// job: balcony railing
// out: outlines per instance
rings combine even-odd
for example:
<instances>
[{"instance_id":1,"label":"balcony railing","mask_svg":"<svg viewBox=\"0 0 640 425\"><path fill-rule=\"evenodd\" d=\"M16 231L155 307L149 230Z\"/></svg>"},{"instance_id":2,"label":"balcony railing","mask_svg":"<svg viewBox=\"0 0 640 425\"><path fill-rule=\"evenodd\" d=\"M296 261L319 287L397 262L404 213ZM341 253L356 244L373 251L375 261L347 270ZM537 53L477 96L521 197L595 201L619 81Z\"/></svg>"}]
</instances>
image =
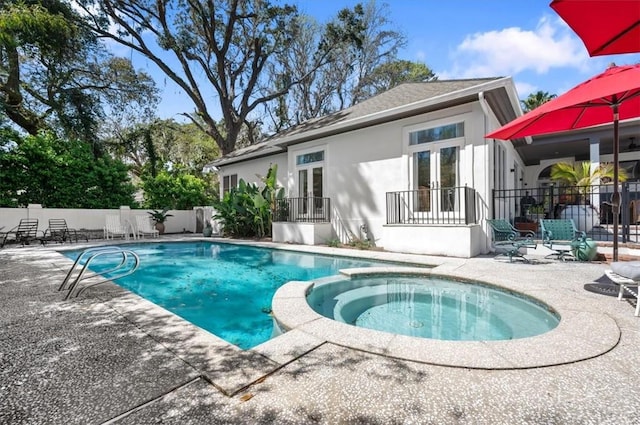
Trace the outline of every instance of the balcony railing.
<instances>
[{"instance_id":1,"label":"balcony railing","mask_svg":"<svg viewBox=\"0 0 640 425\"><path fill-rule=\"evenodd\" d=\"M477 223L477 213L476 192L473 188L465 187L456 187L432 189L425 189L391 192L386 193L386 208L387 224L470 224Z\"/></svg>"},{"instance_id":2,"label":"balcony railing","mask_svg":"<svg viewBox=\"0 0 640 425\"><path fill-rule=\"evenodd\" d=\"M330 198L320 197L297 197L295 198L285 198L277 200L275 209L273 215L273 222L309 222L313 223L330 222Z\"/></svg>"}]
</instances>

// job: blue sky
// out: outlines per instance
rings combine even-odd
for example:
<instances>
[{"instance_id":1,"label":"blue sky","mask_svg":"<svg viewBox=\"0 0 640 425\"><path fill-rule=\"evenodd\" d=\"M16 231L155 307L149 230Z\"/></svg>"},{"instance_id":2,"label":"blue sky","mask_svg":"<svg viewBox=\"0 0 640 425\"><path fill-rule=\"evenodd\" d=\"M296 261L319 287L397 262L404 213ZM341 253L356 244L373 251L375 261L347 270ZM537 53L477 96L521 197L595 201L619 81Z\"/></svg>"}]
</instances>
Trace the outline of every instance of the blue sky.
<instances>
[{"instance_id":1,"label":"blue sky","mask_svg":"<svg viewBox=\"0 0 640 425\"><path fill-rule=\"evenodd\" d=\"M401 59L425 62L441 79L510 76L514 79L520 98L524 99L530 93L540 90L555 94L561 94L586 79L604 70L612 61L619 65L640 63L640 54L631 54L590 58L582 42L549 6L550 0L392 0L378 1L379 5L386 2L390 19L397 29L407 36L407 47L399 53ZM150 65L142 59L135 59L134 66L144 68L157 78L158 85L164 90L163 99L158 112L161 117L181 120L176 114L194 109L191 101ZM336 14L342 7L351 7L359 2L354 0L290 0L303 12L312 15L320 22L325 22ZM211 107L217 107L217 102L212 98Z\"/></svg>"}]
</instances>

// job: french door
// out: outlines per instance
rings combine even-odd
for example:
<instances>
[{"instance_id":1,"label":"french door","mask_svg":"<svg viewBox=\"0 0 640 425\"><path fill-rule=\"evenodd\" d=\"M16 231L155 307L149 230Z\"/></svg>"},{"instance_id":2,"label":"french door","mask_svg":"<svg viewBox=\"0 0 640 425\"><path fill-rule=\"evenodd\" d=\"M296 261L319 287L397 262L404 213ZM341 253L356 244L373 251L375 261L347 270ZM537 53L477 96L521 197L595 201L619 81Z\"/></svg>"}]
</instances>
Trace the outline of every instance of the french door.
<instances>
[{"instance_id":1,"label":"french door","mask_svg":"<svg viewBox=\"0 0 640 425\"><path fill-rule=\"evenodd\" d=\"M412 154L413 185L416 195L414 202L414 212L427 213L431 215L452 214L460 211L460 200L455 188L460 187L460 157L461 143L439 143L428 146L421 145L419 149L415 149Z\"/></svg>"},{"instance_id":2,"label":"french door","mask_svg":"<svg viewBox=\"0 0 640 425\"><path fill-rule=\"evenodd\" d=\"M310 213L315 214L317 210L322 209L323 187L323 167L318 165L298 168L298 195L300 199L299 213L306 215Z\"/></svg>"}]
</instances>

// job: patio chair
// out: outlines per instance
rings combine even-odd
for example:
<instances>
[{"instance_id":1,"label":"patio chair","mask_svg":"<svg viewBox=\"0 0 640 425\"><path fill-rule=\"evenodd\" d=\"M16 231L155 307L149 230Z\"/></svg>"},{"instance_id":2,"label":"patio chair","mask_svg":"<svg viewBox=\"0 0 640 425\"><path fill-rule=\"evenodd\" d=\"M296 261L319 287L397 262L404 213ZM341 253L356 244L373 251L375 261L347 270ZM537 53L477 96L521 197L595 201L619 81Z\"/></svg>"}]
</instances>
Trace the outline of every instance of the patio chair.
<instances>
[{"instance_id":1,"label":"patio chair","mask_svg":"<svg viewBox=\"0 0 640 425\"><path fill-rule=\"evenodd\" d=\"M568 259L573 260L577 260L575 253L576 250L581 249L585 250L588 249L586 233L577 229L573 219L541 219L540 222L543 240L543 245L554 252L546 257L554 256L558 259L564 261Z\"/></svg>"},{"instance_id":2,"label":"patio chair","mask_svg":"<svg viewBox=\"0 0 640 425\"><path fill-rule=\"evenodd\" d=\"M152 227L150 219L148 216L135 215L136 223L136 227L138 236L143 237L146 235L151 235L152 238L157 238L159 235L159 231L153 227Z\"/></svg>"},{"instance_id":3,"label":"patio chair","mask_svg":"<svg viewBox=\"0 0 640 425\"><path fill-rule=\"evenodd\" d=\"M632 295L636 301L635 315L636 317L640 316L640 299L639 295L640 273L640 261L630 261L626 262L611 262L611 270L606 270L605 273L609 279L619 286L618 300L623 300L624 293L625 291Z\"/></svg>"},{"instance_id":4,"label":"patio chair","mask_svg":"<svg viewBox=\"0 0 640 425\"><path fill-rule=\"evenodd\" d=\"M88 237L84 234L79 234L76 229L68 227L65 219L49 219L49 227L46 229L42 238L40 238L42 244L44 245L48 242L54 241L56 242L63 243L67 241L72 242L78 242L79 237L83 237L88 243Z\"/></svg>"},{"instance_id":5,"label":"patio chair","mask_svg":"<svg viewBox=\"0 0 640 425\"><path fill-rule=\"evenodd\" d=\"M124 239L128 239L129 233L129 229L121 223L120 216L118 215L106 215L105 219L104 236L105 239L112 239L116 237L121 237Z\"/></svg>"},{"instance_id":6,"label":"patio chair","mask_svg":"<svg viewBox=\"0 0 640 425\"><path fill-rule=\"evenodd\" d=\"M511 263L514 257L520 258L527 263L530 261L520 251L521 248L536 248L537 244L534 239L536 234L531 231L526 231L515 229L508 220L501 219L486 219L491 228L493 236L492 238L494 248L499 252L499 256L504 255L509 257Z\"/></svg>"},{"instance_id":7,"label":"patio chair","mask_svg":"<svg viewBox=\"0 0 640 425\"><path fill-rule=\"evenodd\" d=\"M0 244L0 248L5 246L3 245L12 240L17 243L21 243L23 245L28 244L32 241L38 239L37 235L38 227L38 219L21 219L18 225L7 232L2 233L2 241Z\"/></svg>"}]
</instances>

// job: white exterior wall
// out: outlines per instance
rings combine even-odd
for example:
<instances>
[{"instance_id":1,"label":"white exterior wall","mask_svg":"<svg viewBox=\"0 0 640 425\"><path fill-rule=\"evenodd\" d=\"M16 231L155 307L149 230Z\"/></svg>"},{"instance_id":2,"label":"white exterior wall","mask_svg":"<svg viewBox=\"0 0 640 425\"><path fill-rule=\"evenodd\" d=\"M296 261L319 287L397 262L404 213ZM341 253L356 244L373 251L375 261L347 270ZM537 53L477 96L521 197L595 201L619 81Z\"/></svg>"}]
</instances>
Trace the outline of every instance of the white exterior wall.
<instances>
[{"instance_id":1,"label":"white exterior wall","mask_svg":"<svg viewBox=\"0 0 640 425\"><path fill-rule=\"evenodd\" d=\"M31 205L27 208L0 208L0 227L3 231L7 231L17 226L22 218L38 219L38 228L39 234L47 229L49 219L65 219L69 228L95 230L104 228L107 215L120 215L121 219L130 221L135 226L135 215L149 217L147 212L152 210L132 210L125 206L120 209L70 209L42 208L38 205ZM169 214L174 215L165 221L165 233L195 232L196 220L194 210L170 210Z\"/></svg>"},{"instance_id":2,"label":"white exterior wall","mask_svg":"<svg viewBox=\"0 0 640 425\"><path fill-rule=\"evenodd\" d=\"M438 255L472 256L488 252L491 246L484 220L489 216L492 201L494 144L503 142L484 139L484 135L499 125L494 116L486 117L480 101L458 106L290 146L287 153L243 162L222 167L220 175L236 174L248 181L257 173L265 173L270 163L278 163L278 180L287 190L287 196L298 197L296 156L324 149L323 174L324 196L331 199L331 223L335 237L346 243L351 237L361 238L370 237L377 245L390 250ZM465 122L465 135L460 148L460 185L474 188L478 195L478 226L428 226L400 225L386 226L386 192L413 190L412 183L408 132L415 129L436 127L461 122ZM520 182L509 171L516 162L524 169L516 152L511 143L503 143L506 153L506 184L512 188ZM361 233L363 223L369 229L369 235Z\"/></svg>"},{"instance_id":3,"label":"white exterior wall","mask_svg":"<svg viewBox=\"0 0 640 425\"><path fill-rule=\"evenodd\" d=\"M480 225L441 226L435 225L415 225L411 226L390 225L383 227L383 233L387 235L385 249L396 252L468 258L473 257L482 253L484 245L483 231ZM429 240L435 243L424 243Z\"/></svg>"},{"instance_id":4,"label":"white exterior wall","mask_svg":"<svg viewBox=\"0 0 640 425\"><path fill-rule=\"evenodd\" d=\"M332 237L332 229L330 223L305 223L283 222L273 222L273 242L288 243L298 243L308 245L313 245L326 244Z\"/></svg>"},{"instance_id":5,"label":"white exterior wall","mask_svg":"<svg viewBox=\"0 0 640 425\"><path fill-rule=\"evenodd\" d=\"M220 187L222 193L222 176L237 174L239 183L240 179L248 183L254 183L261 186L262 182L258 176L266 176L269 169L272 164L278 164L277 181L280 186L286 187L287 163L287 153L283 153L234 164L227 165L218 167L218 174L220 178Z\"/></svg>"}]
</instances>

